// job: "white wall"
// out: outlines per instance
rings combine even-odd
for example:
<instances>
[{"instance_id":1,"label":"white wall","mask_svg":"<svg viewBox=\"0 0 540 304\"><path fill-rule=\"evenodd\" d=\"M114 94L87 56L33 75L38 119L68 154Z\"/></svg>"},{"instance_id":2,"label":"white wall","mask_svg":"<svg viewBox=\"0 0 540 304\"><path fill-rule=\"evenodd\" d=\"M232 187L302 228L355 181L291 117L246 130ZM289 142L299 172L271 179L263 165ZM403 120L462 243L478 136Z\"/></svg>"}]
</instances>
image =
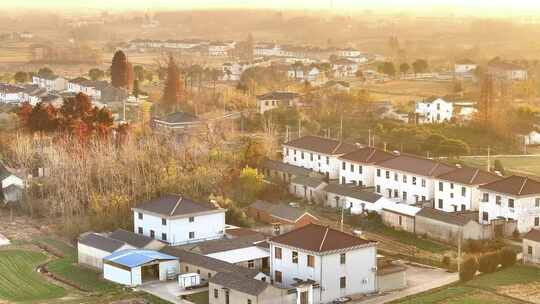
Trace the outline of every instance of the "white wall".
<instances>
[{"instance_id":1,"label":"white wall","mask_svg":"<svg viewBox=\"0 0 540 304\"><path fill-rule=\"evenodd\" d=\"M482 196L480 197L479 212L479 217L480 223L487 223L499 217L517 220L517 227L520 233L525 233L534 228L538 228L535 224L535 218L539 218L540 223L540 197L531 196L525 197L515 197L505 194L488 191L482 191L482 194L487 193L489 197L487 202L482 201ZM512 198L514 199L514 208L510 208L508 205L508 200ZM484 221L483 216L486 212L488 216L488 221ZM496 198L498 195L500 198L500 204L496 204ZM538 205L536 202L538 198Z\"/></svg>"},{"instance_id":2,"label":"white wall","mask_svg":"<svg viewBox=\"0 0 540 304\"><path fill-rule=\"evenodd\" d=\"M439 98L431 102L417 102L415 112L424 116L424 117L420 119L420 123L441 123L445 121L450 121L453 115L453 103L447 102L440 98Z\"/></svg>"},{"instance_id":3,"label":"white wall","mask_svg":"<svg viewBox=\"0 0 540 304\"><path fill-rule=\"evenodd\" d=\"M138 234L138 227L143 227L143 235L150 236L150 229L155 232L154 238L158 240L162 240L162 233L167 233L167 240L163 240L170 244L175 245L206 240L221 238L224 234L225 226L225 209L221 212L194 216L194 222L189 222L189 217L172 219L167 219L166 225L162 225L162 218L157 216L146 213L143 214L143 219L139 220L138 215L138 211L134 211L134 232ZM193 239L189 239L189 232L196 232Z\"/></svg>"},{"instance_id":4,"label":"white wall","mask_svg":"<svg viewBox=\"0 0 540 304\"><path fill-rule=\"evenodd\" d=\"M9 186L14 184L22 188L24 188L24 181L20 178L14 175L11 175L2 180L1 184L2 188L5 188Z\"/></svg>"},{"instance_id":5,"label":"white wall","mask_svg":"<svg viewBox=\"0 0 540 304\"><path fill-rule=\"evenodd\" d=\"M418 201L434 199L434 181L432 178L423 176L415 175L409 173L375 166L375 190L377 190L377 186L380 186L380 194L394 201L403 202L410 204L416 203ZM398 189L398 198L394 197L394 190ZM389 197L388 189L392 189L391 197ZM406 200L403 199L403 192L406 192ZM380 169L380 178L377 174L377 169ZM389 171L389 178L386 178L386 172ZM406 177L406 182L402 179L404 174ZM414 186L413 181L416 177L416 183ZM397 174L397 180L396 182L395 174Z\"/></svg>"},{"instance_id":6,"label":"white wall","mask_svg":"<svg viewBox=\"0 0 540 304\"><path fill-rule=\"evenodd\" d=\"M137 281L135 277L132 281L132 272L107 264L103 264L103 275L105 279L124 285L131 286L141 285L141 280ZM139 274L140 279L140 267L138 268ZM136 269L132 269L133 272Z\"/></svg>"},{"instance_id":7,"label":"white wall","mask_svg":"<svg viewBox=\"0 0 540 304\"><path fill-rule=\"evenodd\" d=\"M177 260L173 260L169 261L164 261L159 263L159 280L162 281L166 281L167 279L167 273L172 273L176 274L180 273L180 268L179 261Z\"/></svg>"},{"instance_id":8,"label":"white wall","mask_svg":"<svg viewBox=\"0 0 540 304\"><path fill-rule=\"evenodd\" d=\"M341 160L341 165L339 173L339 182L343 184L343 178L345 178L345 183L352 183L353 181L358 185L362 185L366 187L370 187L374 186L374 178L375 172L373 166L368 164L364 164L348 161ZM343 170L343 163L345 163L345 170ZM353 166L353 170L351 172L351 165Z\"/></svg>"},{"instance_id":9,"label":"white wall","mask_svg":"<svg viewBox=\"0 0 540 304\"><path fill-rule=\"evenodd\" d=\"M479 192L477 186L473 186L441 180L436 179L434 182L434 191L435 189L434 204L435 208L441 210L448 212L461 211L464 206L464 210L478 210L478 204ZM443 189L441 192L439 183L443 183ZM442 209L439 205L439 200L442 200ZM463 196L462 189L465 191ZM458 206L456 210L454 206Z\"/></svg>"},{"instance_id":10,"label":"white wall","mask_svg":"<svg viewBox=\"0 0 540 304\"><path fill-rule=\"evenodd\" d=\"M314 171L329 174L330 179L335 179L339 177L339 172L341 161L337 158L341 155L328 155L311 151L290 147L283 145L283 162L294 165L314 170ZM302 159L302 151L304 156Z\"/></svg>"}]
</instances>

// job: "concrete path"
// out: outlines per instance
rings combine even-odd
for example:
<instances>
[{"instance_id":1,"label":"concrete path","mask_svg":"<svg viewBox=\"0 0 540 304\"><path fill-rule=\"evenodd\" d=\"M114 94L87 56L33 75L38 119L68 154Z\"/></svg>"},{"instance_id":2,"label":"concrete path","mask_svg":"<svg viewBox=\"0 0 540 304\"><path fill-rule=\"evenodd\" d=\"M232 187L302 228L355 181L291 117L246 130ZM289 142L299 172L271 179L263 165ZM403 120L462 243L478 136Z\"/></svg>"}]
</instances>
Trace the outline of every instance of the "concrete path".
<instances>
[{"instance_id":1,"label":"concrete path","mask_svg":"<svg viewBox=\"0 0 540 304\"><path fill-rule=\"evenodd\" d=\"M205 291L208 291L208 288L201 288L187 291L183 290L179 287L178 283L175 279L174 281L168 281L166 282L158 281L146 283L139 287L139 289L148 293L172 303L181 304L191 304L191 302L183 300L179 297L182 295L197 293Z\"/></svg>"},{"instance_id":2,"label":"concrete path","mask_svg":"<svg viewBox=\"0 0 540 304\"><path fill-rule=\"evenodd\" d=\"M408 288L401 290L387 293L380 295L354 301L351 303L372 304L380 304L390 302L401 298L420 293L442 286L453 283L459 280L459 277L457 273L449 273L442 269L407 265L407 280Z\"/></svg>"}]
</instances>

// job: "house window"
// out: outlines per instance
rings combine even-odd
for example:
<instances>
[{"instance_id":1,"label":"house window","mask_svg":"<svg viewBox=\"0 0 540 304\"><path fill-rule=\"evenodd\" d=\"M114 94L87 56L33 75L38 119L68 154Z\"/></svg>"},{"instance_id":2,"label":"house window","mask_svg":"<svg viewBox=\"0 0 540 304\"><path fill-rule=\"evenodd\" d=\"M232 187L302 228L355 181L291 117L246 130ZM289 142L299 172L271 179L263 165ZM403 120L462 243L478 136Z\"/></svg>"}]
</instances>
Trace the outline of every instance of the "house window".
<instances>
[{"instance_id":1,"label":"house window","mask_svg":"<svg viewBox=\"0 0 540 304\"><path fill-rule=\"evenodd\" d=\"M362 174L363 172L363 170L362 166L359 165L358 167L359 169L359 173Z\"/></svg>"},{"instance_id":2,"label":"house window","mask_svg":"<svg viewBox=\"0 0 540 304\"><path fill-rule=\"evenodd\" d=\"M380 185L376 185L376 191L377 193L381 193Z\"/></svg>"},{"instance_id":3,"label":"house window","mask_svg":"<svg viewBox=\"0 0 540 304\"><path fill-rule=\"evenodd\" d=\"M167 234L166 233L162 233L162 240L165 241L167 240Z\"/></svg>"},{"instance_id":4,"label":"house window","mask_svg":"<svg viewBox=\"0 0 540 304\"><path fill-rule=\"evenodd\" d=\"M450 183L450 189L454 189L454 183Z\"/></svg>"},{"instance_id":5,"label":"house window","mask_svg":"<svg viewBox=\"0 0 540 304\"><path fill-rule=\"evenodd\" d=\"M529 255L532 255L533 254L533 250L532 246L528 246L527 251Z\"/></svg>"},{"instance_id":6,"label":"house window","mask_svg":"<svg viewBox=\"0 0 540 304\"><path fill-rule=\"evenodd\" d=\"M483 212L482 215L482 219L484 222L488 222L489 220L489 216L488 212Z\"/></svg>"},{"instance_id":7,"label":"house window","mask_svg":"<svg viewBox=\"0 0 540 304\"><path fill-rule=\"evenodd\" d=\"M214 289L214 298L218 298L218 294L219 295L218 289Z\"/></svg>"},{"instance_id":8,"label":"house window","mask_svg":"<svg viewBox=\"0 0 540 304\"><path fill-rule=\"evenodd\" d=\"M310 153L310 161L313 161L313 153Z\"/></svg>"},{"instance_id":9,"label":"house window","mask_svg":"<svg viewBox=\"0 0 540 304\"><path fill-rule=\"evenodd\" d=\"M162 221L162 225L167 225L167 220L165 218L161 218L163 219L160 221Z\"/></svg>"},{"instance_id":10,"label":"house window","mask_svg":"<svg viewBox=\"0 0 540 304\"><path fill-rule=\"evenodd\" d=\"M294 251L292 251L292 263L297 264L298 264L298 252Z\"/></svg>"},{"instance_id":11,"label":"house window","mask_svg":"<svg viewBox=\"0 0 540 304\"><path fill-rule=\"evenodd\" d=\"M346 253L341 253L340 256L340 264L342 265L346 264Z\"/></svg>"},{"instance_id":12,"label":"house window","mask_svg":"<svg viewBox=\"0 0 540 304\"><path fill-rule=\"evenodd\" d=\"M398 181L398 174L396 173L394 173L394 180L397 181Z\"/></svg>"},{"instance_id":13,"label":"house window","mask_svg":"<svg viewBox=\"0 0 540 304\"><path fill-rule=\"evenodd\" d=\"M194 217L189 217L189 222L194 222Z\"/></svg>"},{"instance_id":14,"label":"house window","mask_svg":"<svg viewBox=\"0 0 540 304\"><path fill-rule=\"evenodd\" d=\"M346 184L346 179L343 175L342 178L341 182L342 184Z\"/></svg>"},{"instance_id":15,"label":"house window","mask_svg":"<svg viewBox=\"0 0 540 304\"><path fill-rule=\"evenodd\" d=\"M536 198L535 201L535 207L538 207L536 208L540 207L540 198Z\"/></svg>"},{"instance_id":16,"label":"house window","mask_svg":"<svg viewBox=\"0 0 540 304\"><path fill-rule=\"evenodd\" d=\"M534 226L539 226L540 224L540 218L539 217L535 217L534 220Z\"/></svg>"},{"instance_id":17,"label":"house window","mask_svg":"<svg viewBox=\"0 0 540 304\"><path fill-rule=\"evenodd\" d=\"M443 191L444 186L443 188L443 182L439 182L439 191Z\"/></svg>"},{"instance_id":18,"label":"house window","mask_svg":"<svg viewBox=\"0 0 540 304\"><path fill-rule=\"evenodd\" d=\"M346 288L346 277L341 277L340 280L340 288L342 289Z\"/></svg>"},{"instance_id":19,"label":"house window","mask_svg":"<svg viewBox=\"0 0 540 304\"><path fill-rule=\"evenodd\" d=\"M275 247L274 252L275 259L281 259L282 257L282 249L279 247Z\"/></svg>"},{"instance_id":20,"label":"house window","mask_svg":"<svg viewBox=\"0 0 540 304\"><path fill-rule=\"evenodd\" d=\"M346 170L346 162L342 162L342 170Z\"/></svg>"},{"instance_id":21,"label":"house window","mask_svg":"<svg viewBox=\"0 0 540 304\"><path fill-rule=\"evenodd\" d=\"M254 260L249 260L248 263L248 268L253 269L255 265L254 264Z\"/></svg>"},{"instance_id":22,"label":"house window","mask_svg":"<svg viewBox=\"0 0 540 304\"><path fill-rule=\"evenodd\" d=\"M188 273L189 271L189 267L187 266L185 266L185 272Z\"/></svg>"},{"instance_id":23,"label":"house window","mask_svg":"<svg viewBox=\"0 0 540 304\"><path fill-rule=\"evenodd\" d=\"M143 219L143 213L139 212L138 215L138 219L141 220Z\"/></svg>"},{"instance_id":24,"label":"house window","mask_svg":"<svg viewBox=\"0 0 540 304\"><path fill-rule=\"evenodd\" d=\"M350 171L353 172L354 172L354 164L350 164Z\"/></svg>"},{"instance_id":25,"label":"house window","mask_svg":"<svg viewBox=\"0 0 540 304\"><path fill-rule=\"evenodd\" d=\"M394 197L396 197L396 199L399 195L399 191L396 189L394 189Z\"/></svg>"},{"instance_id":26,"label":"house window","mask_svg":"<svg viewBox=\"0 0 540 304\"><path fill-rule=\"evenodd\" d=\"M487 193L483 193L483 196L482 201L484 202L488 202L489 200L489 194Z\"/></svg>"},{"instance_id":27,"label":"house window","mask_svg":"<svg viewBox=\"0 0 540 304\"><path fill-rule=\"evenodd\" d=\"M321 155L318 154L317 157L320 162L321 159Z\"/></svg>"},{"instance_id":28,"label":"house window","mask_svg":"<svg viewBox=\"0 0 540 304\"><path fill-rule=\"evenodd\" d=\"M385 172L386 178L387 179L391 178L390 177L390 172L388 171Z\"/></svg>"},{"instance_id":29,"label":"house window","mask_svg":"<svg viewBox=\"0 0 540 304\"><path fill-rule=\"evenodd\" d=\"M403 183L407 183L407 177L404 173L403 178Z\"/></svg>"},{"instance_id":30,"label":"house window","mask_svg":"<svg viewBox=\"0 0 540 304\"><path fill-rule=\"evenodd\" d=\"M514 208L514 199L510 199L512 198L508 199L508 207L510 208Z\"/></svg>"},{"instance_id":31,"label":"house window","mask_svg":"<svg viewBox=\"0 0 540 304\"><path fill-rule=\"evenodd\" d=\"M438 199L438 207L439 209L443 209L443 200L442 199Z\"/></svg>"},{"instance_id":32,"label":"house window","mask_svg":"<svg viewBox=\"0 0 540 304\"><path fill-rule=\"evenodd\" d=\"M194 239L195 237L195 232L189 232L189 239Z\"/></svg>"},{"instance_id":33,"label":"house window","mask_svg":"<svg viewBox=\"0 0 540 304\"><path fill-rule=\"evenodd\" d=\"M154 230L150 230L150 237L153 238L155 237L155 231Z\"/></svg>"},{"instance_id":34,"label":"house window","mask_svg":"<svg viewBox=\"0 0 540 304\"><path fill-rule=\"evenodd\" d=\"M289 148L286 148L286 155L289 156Z\"/></svg>"},{"instance_id":35,"label":"house window","mask_svg":"<svg viewBox=\"0 0 540 304\"><path fill-rule=\"evenodd\" d=\"M461 194L464 198L466 195L466 188L465 187L461 187Z\"/></svg>"},{"instance_id":36,"label":"house window","mask_svg":"<svg viewBox=\"0 0 540 304\"><path fill-rule=\"evenodd\" d=\"M402 196L404 201L408 200L407 199L407 192L403 191Z\"/></svg>"},{"instance_id":37,"label":"house window","mask_svg":"<svg viewBox=\"0 0 540 304\"><path fill-rule=\"evenodd\" d=\"M402 226L402 216L399 216L398 220L399 222L399 226Z\"/></svg>"},{"instance_id":38,"label":"house window","mask_svg":"<svg viewBox=\"0 0 540 304\"><path fill-rule=\"evenodd\" d=\"M315 257L311 255L307 255L307 266L312 268L315 267Z\"/></svg>"},{"instance_id":39,"label":"house window","mask_svg":"<svg viewBox=\"0 0 540 304\"><path fill-rule=\"evenodd\" d=\"M426 187L426 180L424 179L421 180L421 185L422 187Z\"/></svg>"},{"instance_id":40,"label":"house window","mask_svg":"<svg viewBox=\"0 0 540 304\"><path fill-rule=\"evenodd\" d=\"M454 193L450 193L450 198L454 198Z\"/></svg>"},{"instance_id":41,"label":"house window","mask_svg":"<svg viewBox=\"0 0 540 304\"><path fill-rule=\"evenodd\" d=\"M377 177L380 177L381 175L381 170L379 169L377 169Z\"/></svg>"},{"instance_id":42,"label":"house window","mask_svg":"<svg viewBox=\"0 0 540 304\"><path fill-rule=\"evenodd\" d=\"M142 227L138 227L138 232L139 234L143 234L143 228Z\"/></svg>"},{"instance_id":43,"label":"house window","mask_svg":"<svg viewBox=\"0 0 540 304\"><path fill-rule=\"evenodd\" d=\"M412 184L415 185L416 185L416 177L413 176L412 179Z\"/></svg>"},{"instance_id":44,"label":"house window","mask_svg":"<svg viewBox=\"0 0 540 304\"><path fill-rule=\"evenodd\" d=\"M281 272L276 270L274 275L274 279L276 283L281 283L282 281L282 274Z\"/></svg>"},{"instance_id":45,"label":"house window","mask_svg":"<svg viewBox=\"0 0 540 304\"><path fill-rule=\"evenodd\" d=\"M304 159L304 152L301 152L301 159Z\"/></svg>"},{"instance_id":46,"label":"house window","mask_svg":"<svg viewBox=\"0 0 540 304\"><path fill-rule=\"evenodd\" d=\"M501 196L497 195L496 198L496 203L497 205L501 205Z\"/></svg>"},{"instance_id":47,"label":"house window","mask_svg":"<svg viewBox=\"0 0 540 304\"><path fill-rule=\"evenodd\" d=\"M326 160L326 165L329 165L329 158L327 155Z\"/></svg>"}]
</instances>

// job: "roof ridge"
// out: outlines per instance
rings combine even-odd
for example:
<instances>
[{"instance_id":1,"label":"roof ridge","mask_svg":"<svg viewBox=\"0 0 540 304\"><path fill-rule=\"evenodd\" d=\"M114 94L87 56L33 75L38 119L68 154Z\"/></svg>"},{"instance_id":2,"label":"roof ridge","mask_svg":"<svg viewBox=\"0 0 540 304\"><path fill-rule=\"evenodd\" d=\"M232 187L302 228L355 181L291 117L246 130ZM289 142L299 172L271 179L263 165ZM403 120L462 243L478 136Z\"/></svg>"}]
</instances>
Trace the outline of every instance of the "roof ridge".
<instances>
[{"instance_id":1,"label":"roof ridge","mask_svg":"<svg viewBox=\"0 0 540 304\"><path fill-rule=\"evenodd\" d=\"M330 228L327 226L326 225L326 230L320 245L319 250L320 251L322 251L322 248L326 239L328 233Z\"/></svg>"},{"instance_id":2,"label":"roof ridge","mask_svg":"<svg viewBox=\"0 0 540 304\"><path fill-rule=\"evenodd\" d=\"M527 183L528 179L528 177L525 177L525 178L521 186L519 192L518 190L518 195L522 195L521 194L524 188L526 183Z\"/></svg>"},{"instance_id":3,"label":"roof ridge","mask_svg":"<svg viewBox=\"0 0 540 304\"><path fill-rule=\"evenodd\" d=\"M471 178L469 182L469 184L473 184L473 182L480 172L480 169L478 168L476 168L476 170L472 177Z\"/></svg>"},{"instance_id":4,"label":"roof ridge","mask_svg":"<svg viewBox=\"0 0 540 304\"><path fill-rule=\"evenodd\" d=\"M171 209L170 216L173 216L174 213L182 201L183 200L183 196L179 196L179 198L172 210Z\"/></svg>"}]
</instances>

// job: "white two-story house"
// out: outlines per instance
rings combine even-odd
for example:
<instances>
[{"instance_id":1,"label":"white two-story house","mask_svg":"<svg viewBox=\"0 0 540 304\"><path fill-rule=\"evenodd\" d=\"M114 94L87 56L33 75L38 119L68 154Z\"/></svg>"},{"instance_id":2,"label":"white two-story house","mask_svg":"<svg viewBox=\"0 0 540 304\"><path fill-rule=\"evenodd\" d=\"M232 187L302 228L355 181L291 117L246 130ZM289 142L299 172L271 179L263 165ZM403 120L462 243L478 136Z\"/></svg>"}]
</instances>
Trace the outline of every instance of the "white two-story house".
<instances>
[{"instance_id":1,"label":"white two-story house","mask_svg":"<svg viewBox=\"0 0 540 304\"><path fill-rule=\"evenodd\" d=\"M375 164L375 174L374 178L375 192L380 194L395 201L410 204L421 202L429 201L434 199L435 177L453 171L456 167L447 165L442 163L412 155L400 155L393 158Z\"/></svg>"},{"instance_id":2,"label":"white two-story house","mask_svg":"<svg viewBox=\"0 0 540 304\"><path fill-rule=\"evenodd\" d=\"M377 291L376 277L377 267L377 251L376 242L366 240L320 225L311 224L270 239L270 271L272 279L274 285L284 288L294 288L300 286L305 286L305 290L299 292L300 303L329 303L337 298L351 295L372 293Z\"/></svg>"},{"instance_id":3,"label":"white two-story house","mask_svg":"<svg viewBox=\"0 0 540 304\"><path fill-rule=\"evenodd\" d=\"M202 241L223 238L225 231L225 214L226 210L217 207L210 203L204 203L196 202L186 197L179 195L167 195L149 201L132 208L134 215L134 231L136 232L167 243L171 245L177 245Z\"/></svg>"},{"instance_id":4,"label":"white two-story house","mask_svg":"<svg viewBox=\"0 0 540 304\"><path fill-rule=\"evenodd\" d=\"M435 180L435 188L434 207L439 210L450 212L469 210L478 210L478 205L481 196L481 192L478 188L480 185L489 183L503 179L499 176L476 168L466 167L461 167L447 173L437 176Z\"/></svg>"},{"instance_id":5,"label":"white two-story house","mask_svg":"<svg viewBox=\"0 0 540 304\"><path fill-rule=\"evenodd\" d=\"M374 187L374 179L375 173L374 164L383 161L396 157L393 154L373 147L365 147L343 155L339 159L341 162L341 168L339 172L339 182L342 184L352 184L363 187Z\"/></svg>"},{"instance_id":6,"label":"white two-story house","mask_svg":"<svg viewBox=\"0 0 540 304\"><path fill-rule=\"evenodd\" d=\"M265 113L267 111L277 108L281 106L286 107L293 107L297 105L298 101L299 94L292 92L279 92L275 91L260 95L257 96L257 112L261 114Z\"/></svg>"},{"instance_id":7,"label":"white two-story house","mask_svg":"<svg viewBox=\"0 0 540 304\"><path fill-rule=\"evenodd\" d=\"M464 59L456 62L454 66L454 73L458 76L465 76L472 75L477 68L477 64L473 61L469 59Z\"/></svg>"},{"instance_id":8,"label":"white two-story house","mask_svg":"<svg viewBox=\"0 0 540 304\"><path fill-rule=\"evenodd\" d=\"M326 175L330 179L337 179L339 175L341 163L339 157L357 149L356 145L342 142L334 139L315 136L304 136L283 144L283 162L297 166L307 168Z\"/></svg>"},{"instance_id":9,"label":"white two-story house","mask_svg":"<svg viewBox=\"0 0 540 304\"><path fill-rule=\"evenodd\" d=\"M448 122L452 119L453 115L453 103L444 100L443 98L432 97L425 100L420 101L416 101L415 112L417 116L418 123L439 123Z\"/></svg>"},{"instance_id":10,"label":"white two-story house","mask_svg":"<svg viewBox=\"0 0 540 304\"><path fill-rule=\"evenodd\" d=\"M540 227L540 182L527 177L517 176L511 176L503 179L479 186L482 196L479 206L479 219L480 223L488 223L495 219L512 219L517 221L517 228L520 233L526 233L532 229Z\"/></svg>"},{"instance_id":11,"label":"white two-story house","mask_svg":"<svg viewBox=\"0 0 540 304\"><path fill-rule=\"evenodd\" d=\"M32 81L33 84L36 84L40 86L38 87L44 88L49 92L60 92L66 90L68 85L68 81L64 78L59 76L53 75L51 76L46 76L42 77L38 76L33 76Z\"/></svg>"}]
</instances>

